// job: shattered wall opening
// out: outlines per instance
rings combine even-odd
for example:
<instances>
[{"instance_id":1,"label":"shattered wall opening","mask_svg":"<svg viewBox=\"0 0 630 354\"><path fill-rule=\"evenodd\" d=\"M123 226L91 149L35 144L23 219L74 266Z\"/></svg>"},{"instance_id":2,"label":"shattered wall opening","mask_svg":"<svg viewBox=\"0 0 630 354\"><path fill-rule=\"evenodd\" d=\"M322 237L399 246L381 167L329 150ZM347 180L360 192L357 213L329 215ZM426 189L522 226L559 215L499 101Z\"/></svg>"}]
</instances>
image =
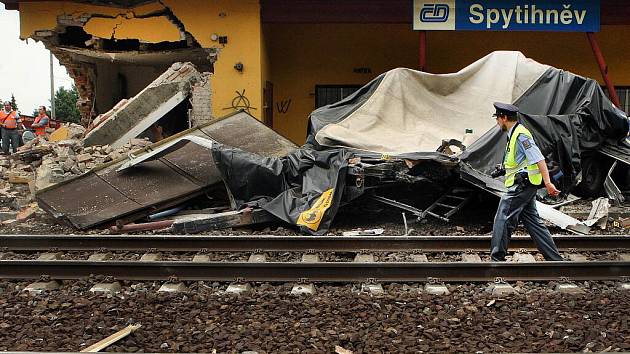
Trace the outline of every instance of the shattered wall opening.
<instances>
[{"instance_id":1,"label":"shattered wall opening","mask_svg":"<svg viewBox=\"0 0 630 354\"><path fill-rule=\"evenodd\" d=\"M109 7L86 5L59 5L55 8L37 8L42 4L32 4L34 12L56 12L55 27L41 28L39 24L34 24L30 38L42 41L68 70L70 76L74 79L80 98L77 105L81 113L81 123L86 127L100 114L110 110L123 99L129 99L140 92L175 62L191 62L204 72L214 72L213 62L216 57L209 54L212 50L202 48L198 41L185 29L184 25L164 3L158 1L138 3L134 8Z\"/></svg>"}]
</instances>

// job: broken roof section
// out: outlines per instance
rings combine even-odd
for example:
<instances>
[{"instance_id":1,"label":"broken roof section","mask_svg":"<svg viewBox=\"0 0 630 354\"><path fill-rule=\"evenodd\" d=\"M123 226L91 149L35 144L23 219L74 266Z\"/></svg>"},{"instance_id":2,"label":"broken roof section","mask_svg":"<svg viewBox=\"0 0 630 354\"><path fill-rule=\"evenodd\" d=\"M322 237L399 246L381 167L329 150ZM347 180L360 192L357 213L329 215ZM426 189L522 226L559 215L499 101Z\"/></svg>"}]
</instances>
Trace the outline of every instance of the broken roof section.
<instances>
[{"instance_id":1,"label":"broken roof section","mask_svg":"<svg viewBox=\"0 0 630 354\"><path fill-rule=\"evenodd\" d=\"M134 97L120 102L108 112L100 116L93 122L92 127L85 136L84 143L87 146L108 144L115 148L120 147L140 135L189 96L193 85L202 80L208 80L190 63L174 63L170 68Z\"/></svg>"},{"instance_id":2,"label":"broken roof section","mask_svg":"<svg viewBox=\"0 0 630 354\"><path fill-rule=\"evenodd\" d=\"M124 159L114 162L69 181L55 185L38 193L37 197L40 207L60 219L65 220L81 230L123 218L134 220L156 210L160 210L193 198L203 193L214 186L220 186L222 181L210 151L196 144L184 144L184 146L155 160L147 162L133 169L120 172L116 171L128 160ZM208 124L188 130L152 145L143 151L148 152L186 137L202 137L264 156L273 157L285 156L296 148L294 144L245 112L239 112L216 120Z\"/></svg>"}]
</instances>

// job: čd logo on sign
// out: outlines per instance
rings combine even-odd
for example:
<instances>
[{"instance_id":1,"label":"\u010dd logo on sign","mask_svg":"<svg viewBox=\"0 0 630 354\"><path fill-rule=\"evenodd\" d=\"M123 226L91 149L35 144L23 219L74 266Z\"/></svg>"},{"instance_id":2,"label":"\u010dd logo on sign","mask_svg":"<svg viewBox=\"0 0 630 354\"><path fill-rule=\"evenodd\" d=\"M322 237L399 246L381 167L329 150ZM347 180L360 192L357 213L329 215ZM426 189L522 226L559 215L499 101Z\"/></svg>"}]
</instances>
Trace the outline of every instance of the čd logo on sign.
<instances>
[{"instance_id":1,"label":"\u010dd logo on sign","mask_svg":"<svg viewBox=\"0 0 630 354\"><path fill-rule=\"evenodd\" d=\"M439 3L441 4L424 4L420 12L420 21L425 22L446 22L448 19L450 9L448 4Z\"/></svg>"}]
</instances>

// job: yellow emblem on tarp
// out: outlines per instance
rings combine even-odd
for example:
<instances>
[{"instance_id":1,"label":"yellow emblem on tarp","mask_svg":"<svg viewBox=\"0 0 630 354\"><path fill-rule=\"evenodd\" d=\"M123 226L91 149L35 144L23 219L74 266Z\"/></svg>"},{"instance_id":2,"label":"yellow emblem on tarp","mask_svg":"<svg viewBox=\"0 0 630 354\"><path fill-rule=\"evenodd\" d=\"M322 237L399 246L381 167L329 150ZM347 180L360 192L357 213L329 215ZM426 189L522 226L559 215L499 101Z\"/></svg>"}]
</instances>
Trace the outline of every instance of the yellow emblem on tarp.
<instances>
[{"instance_id":1,"label":"yellow emblem on tarp","mask_svg":"<svg viewBox=\"0 0 630 354\"><path fill-rule=\"evenodd\" d=\"M320 223L327 209L331 206L334 193L334 189L332 188L322 193L313 206L309 209L301 213L297 220L297 224L305 226L314 231L318 230Z\"/></svg>"}]
</instances>

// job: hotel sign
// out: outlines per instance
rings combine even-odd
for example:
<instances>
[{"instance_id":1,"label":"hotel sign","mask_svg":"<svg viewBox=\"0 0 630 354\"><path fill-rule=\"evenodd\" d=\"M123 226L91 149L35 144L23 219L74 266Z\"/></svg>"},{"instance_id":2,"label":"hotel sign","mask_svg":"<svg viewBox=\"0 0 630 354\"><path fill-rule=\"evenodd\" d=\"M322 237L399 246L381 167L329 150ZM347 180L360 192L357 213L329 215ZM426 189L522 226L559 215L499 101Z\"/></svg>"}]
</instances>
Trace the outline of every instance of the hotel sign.
<instances>
[{"instance_id":1,"label":"hotel sign","mask_svg":"<svg viewBox=\"0 0 630 354\"><path fill-rule=\"evenodd\" d=\"M556 31L579 32L598 32L600 28L600 0L572 0L568 1L542 0L451 0L414 0L414 9L413 30L480 30L503 31Z\"/></svg>"}]
</instances>

